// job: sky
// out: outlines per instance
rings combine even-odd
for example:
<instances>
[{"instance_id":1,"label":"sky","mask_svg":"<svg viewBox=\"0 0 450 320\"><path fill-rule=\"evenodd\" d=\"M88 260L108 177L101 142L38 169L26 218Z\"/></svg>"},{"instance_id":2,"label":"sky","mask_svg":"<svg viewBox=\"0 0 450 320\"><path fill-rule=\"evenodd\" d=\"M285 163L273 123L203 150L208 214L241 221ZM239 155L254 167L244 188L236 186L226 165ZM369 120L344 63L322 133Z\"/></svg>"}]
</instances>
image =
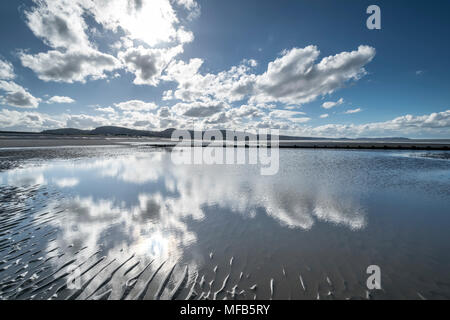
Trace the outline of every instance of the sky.
<instances>
[{"instance_id":1,"label":"sky","mask_svg":"<svg viewBox=\"0 0 450 320\"><path fill-rule=\"evenodd\" d=\"M254 0L28 0L0 1L0 130L37 131L66 127L88 129L106 125L113 125L145 130L162 130L168 128L234 129L239 130L278 129L283 134L330 137L377 137L450 138L450 39L450 1L433 1L295 0L274 1ZM367 29L368 6L374 4L380 8L381 29Z\"/></svg>"}]
</instances>

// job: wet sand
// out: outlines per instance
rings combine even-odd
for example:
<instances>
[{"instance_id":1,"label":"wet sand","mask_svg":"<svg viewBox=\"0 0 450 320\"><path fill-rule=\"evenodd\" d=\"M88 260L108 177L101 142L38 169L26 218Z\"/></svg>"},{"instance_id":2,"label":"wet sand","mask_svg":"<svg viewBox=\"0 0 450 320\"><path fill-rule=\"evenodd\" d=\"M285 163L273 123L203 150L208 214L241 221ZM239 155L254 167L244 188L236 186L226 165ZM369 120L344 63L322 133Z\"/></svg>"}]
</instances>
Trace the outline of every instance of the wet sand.
<instances>
[{"instance_id":1,"label":"wet sand","mask_svg":"<svg viewBox=\"0 0 450 320\"><path fill-rule=\"evenodd\" d=\"M76 146L101 146L114 145L138 143L144 142L151 143L164 141L164 139L156 138L137 138L115 137L88 137L84 136L76 137L45 135L21 135L13 136L15 135L1 136L0 134L0 148L19 148L42 147L53 147Z\"/></svg>"},{"instance_id":2,"label":"wet sand","mask_svg":"<svg viewBox=\"0 0 450 320\"><path fill-rule=\"evenodd\" d=\"M264 178L252 166L175 166L170 163L170 151L142 146L117 145L113 147L28 148L0 150L0 163L11 162L12 166L0 173L0 299L448 299L450 295L449 217L446 213L450 200L448 152L284 149L280 151L280 174ZM369 292L365 284L367 266L372 264L381 266L383 290ZM80 279L80 287L70 285L75 276Z\"/></svg>"},{"instance_id":3,"label":"wet sand","mask_svg":"<svg viewBox=\"0 0 450 320\"><path fill-rule=\"evenodd\" d=\"M0 135L0 148L16 148L70 146L99 146L128 144L129 145L140 145L166 147L174 147L176 144L171 139L140 137L105 137L97 136L93 137L85 136L62 136L35 134L23 135ZM450 150L450 140L388 140L384 141L380 140L289 140L279 141L279 148L318 148L341 149L386 149L409 150ZM241 143L237 146L255 147L269 144L262 141L259 145L255 143ZM219 143L214 145L233 146L230 142ZM191 146L188 142L184 146ZM208 144L204 143L204 147Z\"/></svg>"}]
</instances>

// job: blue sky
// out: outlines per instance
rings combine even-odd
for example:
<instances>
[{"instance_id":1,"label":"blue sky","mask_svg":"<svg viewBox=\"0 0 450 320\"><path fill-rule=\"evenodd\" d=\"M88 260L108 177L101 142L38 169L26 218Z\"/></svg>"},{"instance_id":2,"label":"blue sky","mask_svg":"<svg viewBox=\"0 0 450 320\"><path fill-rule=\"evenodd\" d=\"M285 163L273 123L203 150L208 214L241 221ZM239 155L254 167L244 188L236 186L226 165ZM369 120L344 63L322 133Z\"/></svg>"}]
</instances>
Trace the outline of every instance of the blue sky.
<instances>
[{"instance_id":1,"label":"blue sky","mask_svg":"<svg viewBox=\"0 0 450 320\"><path fill-rule=\"evenodd\" d=\"M91 128L103 125L115 125L152 130L164 129L169 127L192 128L192 124L205 128L227 128L243 130L278 129L283 133L310 136L362 137L403 136L425 138L450 138L449 19L450 5L449 1L435 1L431 4L424 1L297 1L139 0L122 1L86 0L1 1L0 6L0 129L38 131L45 129L63 127ZM381 30L370 30L366 28L367 8L372 3L381 8Z\"/></svg>"}]
</instances>

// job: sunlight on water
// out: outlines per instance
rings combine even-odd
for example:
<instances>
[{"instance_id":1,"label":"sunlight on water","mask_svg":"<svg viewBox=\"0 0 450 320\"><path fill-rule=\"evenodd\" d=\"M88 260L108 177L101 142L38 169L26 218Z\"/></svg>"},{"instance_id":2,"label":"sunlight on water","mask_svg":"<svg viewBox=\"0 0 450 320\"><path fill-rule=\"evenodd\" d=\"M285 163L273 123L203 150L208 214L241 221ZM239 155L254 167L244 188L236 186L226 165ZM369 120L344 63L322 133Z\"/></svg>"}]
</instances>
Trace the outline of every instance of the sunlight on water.
<instances>
[{"instance_id":1,"label":"sunlight on water","mask_svg":"<svg viewBox=\"0 0 450 320\"><path fill-rule=\"evenodd\" d=\"M450 227L450 166L448 160L410 156L406 153L320 150L281 150L280 172L273 176L261 176L256 165L173 165L169 151L146 148L126 147L126 151L104 155L101 151L95 156L36 161L32 159L20 166L0 173L2 191L0 225L0 297L5 298L105 299L234 298L348 298L367 297L365 282L367 265L380 265L386 280L380 297L417 298L417 294L432 297L450 297L450 278L444 267L450 266L449 236L440 230ZM76 273L81 277L79 286L72 287L67 280Z\"/></svg>"}]
</instances>

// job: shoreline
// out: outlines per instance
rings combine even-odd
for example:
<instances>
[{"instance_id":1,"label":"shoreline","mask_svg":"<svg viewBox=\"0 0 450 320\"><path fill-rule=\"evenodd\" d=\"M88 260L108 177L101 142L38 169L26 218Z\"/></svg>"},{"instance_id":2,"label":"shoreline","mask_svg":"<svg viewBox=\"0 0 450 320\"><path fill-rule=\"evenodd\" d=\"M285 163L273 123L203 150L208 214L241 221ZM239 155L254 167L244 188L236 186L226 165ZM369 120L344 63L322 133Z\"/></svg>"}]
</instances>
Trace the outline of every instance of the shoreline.
<instances>
[{"instance_id":1,"label":"shoreline","mask_svg":"<svg viewBox=\"0 0 450 320\"><path fill-rule=\"evenodd\" d=\"M170 139L161 138L99 137L71 137L63 136L57 137L41 136L32 137L4 136L0 136L0 150L4 150L12 148L55 147L111 146L116 145L129 145L168 148L172 148L178 145ZM372 150L378 149L385 150L431 150L450 151L450 140L413 140L415 139L397 141L393 140L353 140L349 139L343 140L335 140L325 139L323 140L279 140L278 148L307 149L355 149L359 150L363 149ZM200 142L190 141L179 145L183 147L193 147L191 146L205 147L211 144L216 147L243 147L247 148L254 147L270 147L270 141L256 142L240 142L236 144L231 141L217 142Z\"/></svg>"}]
</instances>

